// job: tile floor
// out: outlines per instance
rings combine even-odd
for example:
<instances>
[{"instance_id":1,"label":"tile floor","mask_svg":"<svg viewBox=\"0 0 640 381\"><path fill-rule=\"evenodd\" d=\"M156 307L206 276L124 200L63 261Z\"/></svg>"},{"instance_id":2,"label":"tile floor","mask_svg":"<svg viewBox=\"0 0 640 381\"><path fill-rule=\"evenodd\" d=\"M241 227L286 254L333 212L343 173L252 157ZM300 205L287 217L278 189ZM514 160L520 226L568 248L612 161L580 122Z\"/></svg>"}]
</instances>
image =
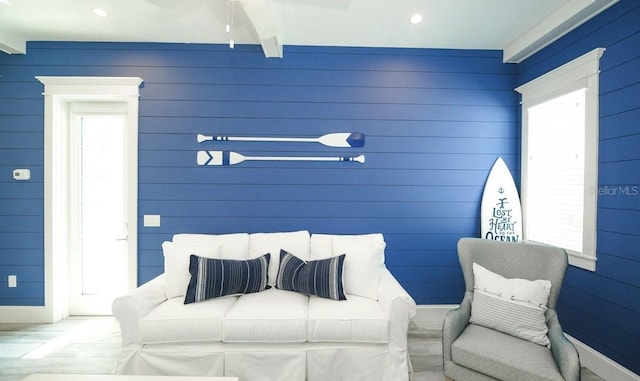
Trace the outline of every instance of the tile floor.
<instances>
[{"instance_id":1,"label":"tile floor","mask_svg":"<svg viewBox=\"0 0 640 381\"><path fill-rule=\"evenodd\" d=\"M110 373L114 371L120 346L120 334L118 322L112 317L72 317L54 324L0 324L0 381L21 381L31 373ZM426 323L412 322L409 331L409 350L414 372L411 376L411 381L442 381L444 377L442 371L442 353L440 328ZM603 381L587 369L583 369L582 381Z\"/></svg>"},{"instance_id":2,"label":"tile floor","mask_svg":"<svg viewBox=\"0 0 640 381\"><path fill-rule=\"evenodd\" d=\"M93 317L89 318L73 317L54 324L0 324L0 381L21 381L30 374L35 373L110 373L114 371L120 347L120 332L118 322L112 317Z\"/></svg>"}]
</instances>

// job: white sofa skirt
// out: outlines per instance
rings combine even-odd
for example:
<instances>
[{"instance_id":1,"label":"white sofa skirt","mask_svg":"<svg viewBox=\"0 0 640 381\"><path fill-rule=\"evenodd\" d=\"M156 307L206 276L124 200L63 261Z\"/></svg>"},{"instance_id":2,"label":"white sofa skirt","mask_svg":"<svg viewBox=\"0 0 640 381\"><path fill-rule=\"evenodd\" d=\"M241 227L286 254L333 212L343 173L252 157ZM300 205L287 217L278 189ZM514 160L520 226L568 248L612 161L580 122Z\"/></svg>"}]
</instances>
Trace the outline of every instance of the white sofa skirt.
<instances>
[{"instance_id":1,"label":"white sofa skirt","mask_svg":"<svg viewBox=\"0 0 640 381\"><path fill-rule=\"evenodd\" d=\"M162 374L193 376L231 376L238 377L240 381L273 381L277 380L296 381L326 381L329 374L332 381L377 381L407 380L408 356L407 350L391 350L388 344L357 344L305 343L276 345L272 344L264 345L217 343L197 344L148 344L123 348L117 370L121 374L155 375Z\"/></svg>"}]
</instances>

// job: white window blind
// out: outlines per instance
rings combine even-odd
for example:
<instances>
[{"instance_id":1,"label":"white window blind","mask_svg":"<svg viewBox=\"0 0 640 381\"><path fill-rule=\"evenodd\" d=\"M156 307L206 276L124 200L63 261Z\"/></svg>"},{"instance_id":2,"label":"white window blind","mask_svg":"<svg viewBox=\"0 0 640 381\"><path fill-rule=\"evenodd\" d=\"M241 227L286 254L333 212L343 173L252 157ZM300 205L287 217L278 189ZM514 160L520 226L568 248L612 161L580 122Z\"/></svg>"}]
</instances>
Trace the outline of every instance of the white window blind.
<instances>
[{"instance_id":1,"label":"white window blind","mask_svg":"<svg viewBox=\"0 0 640 381\"><path fill-rule=\"evenodd\" d=\"M528 157L528 191L527 202L534 207L528 209L525 235L529 240L565 248L580 253L582 252L583 213L585 136L585 97L586 91L584 88L528 108L528 142L529 146Z\"/></svg>"}]
</instances>

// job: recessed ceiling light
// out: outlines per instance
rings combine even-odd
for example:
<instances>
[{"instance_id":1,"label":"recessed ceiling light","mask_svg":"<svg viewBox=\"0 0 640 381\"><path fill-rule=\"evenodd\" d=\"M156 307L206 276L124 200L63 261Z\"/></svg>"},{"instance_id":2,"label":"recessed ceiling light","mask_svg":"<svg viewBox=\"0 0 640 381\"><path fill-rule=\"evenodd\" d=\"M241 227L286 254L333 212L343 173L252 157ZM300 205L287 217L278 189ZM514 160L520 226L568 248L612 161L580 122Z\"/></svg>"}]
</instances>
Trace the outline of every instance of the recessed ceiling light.
<instances>
[{"instance_id":1,"label":"recessed ceiling light","mask_svg":"<svg viewBox=\"0 0 640 381\"><path fill-rule=\"evenodd\" d=\"M12 5L10 1L8 0L0 0L0 4Z\"/></svg>"},{"instance_id":2,"label":"recessed ceiling light","mask_svg":"<svg viewBox=\"0 0 640 381\"><path fill-rule=\"evenodd\" d=\"M107 17L108 15L108 14L104 9L98 8L93 8L91 12L97 16L102 17Z\"/></svg>"},{"instance_id":3,"label":"recessed ceiling light","mask_svg":"<svg viewBox=\"0 0 640 381\"><path fill-rule=\"evenodd\" d=\"M410 22L413 24L418 24L422 22L422 15L418 14L415 14L410 17Z\"/></svg>"}]
</instances>

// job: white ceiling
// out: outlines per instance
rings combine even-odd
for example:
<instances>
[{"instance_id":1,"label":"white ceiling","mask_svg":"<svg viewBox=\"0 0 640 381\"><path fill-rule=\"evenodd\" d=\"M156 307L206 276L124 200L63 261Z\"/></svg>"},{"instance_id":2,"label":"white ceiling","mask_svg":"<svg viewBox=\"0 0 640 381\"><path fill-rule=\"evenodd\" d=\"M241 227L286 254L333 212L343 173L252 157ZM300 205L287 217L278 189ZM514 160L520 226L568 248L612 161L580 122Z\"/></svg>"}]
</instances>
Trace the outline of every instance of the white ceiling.
<instances>
[{"instance_id":1,"label":"white ceiling","mask_svg":"<svg viewBox=\"0 0 640 381\"><path fill-rule=\"evenodd\" d=\"M478 49L504 50L504 62L518 62L602 11L619 0L231 0L0 0L0 50L10 53L26 54L26 41L106 41L129 42L228 43L232 36L236 44L261 44L266 57L282 57L282 45L387 47ZM415 13L423 14L423 22L416 25L409 23L409 17ZM96 6L108 11L108 17L96 17L91 11ZM232 18L231 36L224 31ZM227 16L233 9L232 17Z\"/></svg>"}]
</instances>

